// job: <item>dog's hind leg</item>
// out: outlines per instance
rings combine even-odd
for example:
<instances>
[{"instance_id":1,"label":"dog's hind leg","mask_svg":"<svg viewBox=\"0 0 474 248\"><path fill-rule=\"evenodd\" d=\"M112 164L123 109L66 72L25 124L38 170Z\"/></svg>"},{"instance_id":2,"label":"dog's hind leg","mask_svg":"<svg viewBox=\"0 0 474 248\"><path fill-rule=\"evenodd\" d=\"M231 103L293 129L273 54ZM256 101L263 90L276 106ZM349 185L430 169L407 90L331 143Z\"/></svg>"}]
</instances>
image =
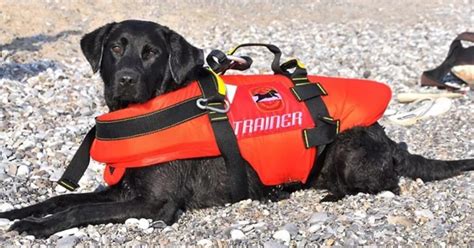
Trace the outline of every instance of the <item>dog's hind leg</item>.
<instances>
[{"instance_id":1,"label":"dog's hind leg","mask_svg":"<svg viewBox=\"0 0 474 248\"><path fill-rule=\"evenodd\" d=\"M69 194L61 195L57 196L36 204L23 208L19 209L15 209L8 211L0 213L0 218L4 218L12 220L25 218L30 216L35 217L40 217L49 214L53 214L57 212L60 212L73 206L87 204L116 201L120 197L120 193L117 189L113 188L109 188L104 191L91 193L73 194Z\"/></svg>"},{"instance_id":2,"label":"dog's hind leg","mask_svg":"<svg viewBox=\"0 0 474 248\"><path fill-rule=\"evenodd\" d=\"M159 200L151 202L141 198L137 198L132 200L121 202L113 202L90 204L77 205L61 212L56 213L50 216L42 218L36 218L32 217L23 219L15 223L10 227L10 231L17 231L20 233L24 232L37 237L47 237L59 231L70 228L92 224L118 223L123 222L129 218L150 218L163 220L165 223L170 224L174 221L178 207L173 202L166 200Z\"/></svg>"}]
</instances>

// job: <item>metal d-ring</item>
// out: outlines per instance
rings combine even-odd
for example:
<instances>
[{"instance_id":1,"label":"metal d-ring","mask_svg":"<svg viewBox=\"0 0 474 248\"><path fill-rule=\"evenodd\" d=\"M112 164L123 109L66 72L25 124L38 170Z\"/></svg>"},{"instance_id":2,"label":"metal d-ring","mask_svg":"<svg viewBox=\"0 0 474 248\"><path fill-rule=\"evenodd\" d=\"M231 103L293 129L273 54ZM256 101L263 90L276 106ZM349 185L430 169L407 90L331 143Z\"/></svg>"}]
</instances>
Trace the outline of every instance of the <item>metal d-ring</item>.
<instances>
[{"instance_id":1,"label":"metal d-ring","mask_svg":"<svg viewBox=\"0 0 474 248\"><path fill-rule=\"evenodd\" d=\"M227 113L230 109L230 103L225 99L223 100L224 104L224 109L222 109L210 106L208 104L209 99L205 98L199 98L196 102L197 107L203 110L210 110L219 113Z\"/></svg>"}]
</instances>

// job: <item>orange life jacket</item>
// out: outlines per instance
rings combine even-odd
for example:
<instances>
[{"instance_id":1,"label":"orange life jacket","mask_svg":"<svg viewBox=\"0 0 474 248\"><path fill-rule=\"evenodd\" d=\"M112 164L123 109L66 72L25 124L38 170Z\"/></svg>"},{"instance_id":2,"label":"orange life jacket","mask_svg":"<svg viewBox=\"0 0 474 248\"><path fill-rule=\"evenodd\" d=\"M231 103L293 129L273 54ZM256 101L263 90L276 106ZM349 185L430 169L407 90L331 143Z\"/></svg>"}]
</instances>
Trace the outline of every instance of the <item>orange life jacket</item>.
<instances>
[{"instance_id":1,"label":"orange life jacket","mask_svg":"<svg viewBox=\"0 0 474 248\"><path fill-rule=\"evenodd\" d=\"M306 137L301 131L316 126L305 104L297 99L291 91L294 84L289 78L281 75L226 75L222 77L227 87L227 99L230 104L230 110L227 115L234 131L242 157L253 167L264 185L275 185L291 182L300 182L305 183L316 158L316 147L308 147ZM118 139L96 138L89 153L94 160L107 164L104 175L107 184L113 185L119 182L127 168L148 166L175 160L221 156L213 131L209 117L204 114L191 119L148 133ZM356 126L369 126L376 122L383 114L391 98L391 90L387 85L369 80L340 78L317 76L307 76L311 82L317 82L327 94L321 97L332 119L338 121L339 130L343 131ZM168 110L177 104L189 101L195 101L202 93L198 83L193 81L188 86L157 97L143 104L138 104L97 117L97 123L110 123L133 119L139 116L145 116L161 111Z\"/></svg>"}]
</instances>

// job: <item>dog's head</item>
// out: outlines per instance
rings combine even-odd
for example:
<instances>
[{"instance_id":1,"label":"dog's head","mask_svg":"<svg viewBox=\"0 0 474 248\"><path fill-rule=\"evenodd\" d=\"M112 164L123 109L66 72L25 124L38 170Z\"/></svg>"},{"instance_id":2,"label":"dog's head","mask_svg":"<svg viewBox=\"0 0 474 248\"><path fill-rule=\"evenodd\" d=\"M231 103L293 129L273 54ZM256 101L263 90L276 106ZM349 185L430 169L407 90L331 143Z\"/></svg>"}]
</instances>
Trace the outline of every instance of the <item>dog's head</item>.
<instances>
[{"instance_id":1,"label":"dog's head","mask_svg":"<svg viewBox=\"0 0 474 248\"><path fill-rule=\"evenodd\" d=\"M81 48L84 55L91 65L94 72L99 71L105 85L104 91L106 103L111 111L126 107L129 103L141 103L149 100L155 96L182 86L187 82L194 79L195 75L204 63L202 50L191 45L180 35L166 27L152 22L128 20L118 23L111 23L103 26L85 35L81 41Z\"/></svg>"}]
</instances>

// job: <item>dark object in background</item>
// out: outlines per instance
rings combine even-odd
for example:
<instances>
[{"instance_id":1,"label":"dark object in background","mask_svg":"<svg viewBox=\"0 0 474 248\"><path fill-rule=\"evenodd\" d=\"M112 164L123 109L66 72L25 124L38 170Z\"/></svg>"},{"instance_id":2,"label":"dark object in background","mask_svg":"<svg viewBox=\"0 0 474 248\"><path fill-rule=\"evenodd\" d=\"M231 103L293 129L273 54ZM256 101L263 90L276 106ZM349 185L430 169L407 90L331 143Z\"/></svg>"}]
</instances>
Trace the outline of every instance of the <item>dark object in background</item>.
<instances>
[{"instance_id":1,"label":"dark object in background","mask_svg":"<svg viewBox=\"0 0 474 248\"><path fill-rule=\"evenodd\" d=\"M435 69L424 71L421 77L421 86L436 86L440 88L451 90L459 90L466 86L472 80L474 67L474 46L464 48L461 41L465 41L474 42L474 33L470 32L465 32L458 35L451 44L448 54L444 62ZM469 66L471 73L459 73L459 66Z\"/></svg>"}]
</instances>

